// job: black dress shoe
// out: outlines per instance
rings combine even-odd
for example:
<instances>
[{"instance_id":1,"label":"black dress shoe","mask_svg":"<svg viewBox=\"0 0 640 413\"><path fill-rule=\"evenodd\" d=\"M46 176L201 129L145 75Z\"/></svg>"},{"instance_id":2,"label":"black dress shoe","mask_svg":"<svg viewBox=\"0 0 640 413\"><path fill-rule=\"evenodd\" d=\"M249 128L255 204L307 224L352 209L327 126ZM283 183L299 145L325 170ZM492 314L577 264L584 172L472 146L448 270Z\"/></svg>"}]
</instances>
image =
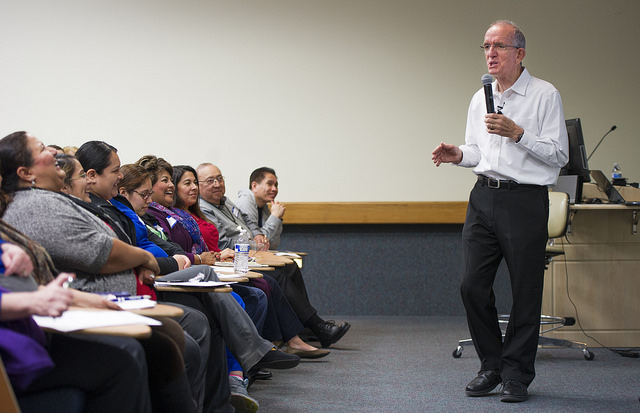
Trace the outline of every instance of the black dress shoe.
<instances>
[{"instance_id":1,"label":"black dress shoe","mask_svg":"<svg viewBox=\"0 0 640 413\"><path fill-rule=\"evenodd\" d=\"M489 393L502 382L500 376L497 372L493 371L480 371L477 377L470 382L465 388L465 392L467 396L476 397L485 395Z\"/></svg>"},{"instance_id":2,"label":"black dress shoe","mask_svg":"<svg viewBox=\"0 0 640 413\"><path fill-rule=\"evenodd\" d=\"M259 370L267 368L268 369L289 369L297 366L300 362L300 357L290 354L285 353L279 350L274 347L270 351L266 353L263 357L253 368Z\"/></svg>"},{"instance_id":3,"label":"black dress shoe","mask_svg":"<svg viewBox=\"0 0 640 413\"><path fill-rule=\"evenodd\" d=\"M273 375L270 371L266 370L260 370L253 368L246 372L246 378L248 379L248 383L247 388L248 388L252 385L255 380L268 380L272 379Z\"/></svg>"},{"instance_id":4,"label":"black dress shoe","mask_svg":"<svg viewBox=\"0 0 640 413\"><path fill-rule=\"evenodd\" d=\"M260 380L268 380L272 379L273 375L271 371L265 370L261 370L253 368L252 368L245 374L247 378L251 381Z\"/></svg>"},{"instance_id":5,"label":"black dress shoe","mask_svg":"<svg viewBox=\"0 0 640 413\"><path fill-rule=\"evenodd\" d=\"M350 329L350 325L348 322L344 322L337 326L334 321L330 320L322 322L316 326L316 335L318 338L322 347L326 348L340 340L346 333Z\"/></svg>"},{"instance_id":6,"label":"black dress shoe","mask_svg":"<svg viewBox=\"0 0 640 413\"><path fill-rule=\"evenodd\" d=\"M502 391L501 402L520 402L528 400L528 393L526 385L517 381L517 380L510 379L505 382Z\"/></svg>"}]
</instances>

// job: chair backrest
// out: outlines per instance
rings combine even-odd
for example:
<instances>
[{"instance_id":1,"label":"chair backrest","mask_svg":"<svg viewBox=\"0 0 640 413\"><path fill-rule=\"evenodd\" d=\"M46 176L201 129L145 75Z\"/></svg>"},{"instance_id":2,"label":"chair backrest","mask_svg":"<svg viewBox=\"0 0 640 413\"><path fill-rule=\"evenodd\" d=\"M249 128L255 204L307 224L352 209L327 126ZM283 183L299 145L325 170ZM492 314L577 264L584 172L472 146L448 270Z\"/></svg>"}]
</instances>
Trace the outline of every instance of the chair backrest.
<instances>
[{"instance_id":1,"label":"chair backrest","mask_svg":"<svg viewBox=\"0 0 640 413\"><path fill-rule=\"evenodd\" d=\"M5 413L20 413L20 409L14 394L13 389L10 382L5 370L2 360L0 358L0 412Z\"/></svg>"},{"instance_id":2,"label":"chair backrest","mask_svg":"<svg viewBox=\"0 0 640 413\"><path fill-rule=\"evenodd\" d=\"M569 194L562 192L549 192L549 209L548 228L549 238L556 238L564 236L567 228L570 208L569 199Z\"/></svg>"}]
</instances>

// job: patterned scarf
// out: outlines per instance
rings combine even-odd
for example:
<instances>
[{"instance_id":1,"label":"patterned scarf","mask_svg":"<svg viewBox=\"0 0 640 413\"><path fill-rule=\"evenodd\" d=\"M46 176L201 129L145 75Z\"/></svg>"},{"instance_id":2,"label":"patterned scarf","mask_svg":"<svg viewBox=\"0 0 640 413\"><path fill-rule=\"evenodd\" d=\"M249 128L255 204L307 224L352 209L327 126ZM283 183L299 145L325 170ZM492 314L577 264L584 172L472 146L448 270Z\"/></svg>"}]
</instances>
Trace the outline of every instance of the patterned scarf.
<instances>
[{"instance_id":1,"label":"patterned scarf","mask_svg":"<svg viewBox=\"0 0 640 413\"><path fill-rule=\"evenodd\" d=\"M155 202L150 203L154 208L163 212L175 219L189 234L192 240L192 248L191 253L196 254L200 254L209 250L203 238L197 223L188 212L175 208L167 208Z\"/></svg>"}]
</instances>

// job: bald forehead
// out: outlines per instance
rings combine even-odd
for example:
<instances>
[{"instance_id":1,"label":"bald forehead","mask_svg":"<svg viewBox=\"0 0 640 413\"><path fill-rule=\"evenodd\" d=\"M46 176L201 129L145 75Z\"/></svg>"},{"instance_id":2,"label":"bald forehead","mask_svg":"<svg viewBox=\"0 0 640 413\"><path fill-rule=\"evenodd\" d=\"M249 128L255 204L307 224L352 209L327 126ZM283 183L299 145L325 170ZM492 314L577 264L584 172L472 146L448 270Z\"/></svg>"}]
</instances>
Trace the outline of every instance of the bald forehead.
<instances>
[{"instance_id":1,"label":"bald forehead","mask_svg":"<svg viewBox=\"0 0 640 413\"><path fill-rule=\"evenodd\" d=\"M214 165L202 165L198 167L197 172L199 180L205 180L209 177L216 177L222 174L221 173L219 169L219 168Z\"/></svg>"},{"instance_id":2,"label":"bald forehead","mask_svg":"<svg viewBox=\"0 0 640 413\"><path fill-rule=\"evenodd\" d=\"M490 26L486 33L499 31L503 33L508 33L512 35L515 33L515 27L512 25L508 23L497 23L491 26Z\"/></svg>"}]
</instances>

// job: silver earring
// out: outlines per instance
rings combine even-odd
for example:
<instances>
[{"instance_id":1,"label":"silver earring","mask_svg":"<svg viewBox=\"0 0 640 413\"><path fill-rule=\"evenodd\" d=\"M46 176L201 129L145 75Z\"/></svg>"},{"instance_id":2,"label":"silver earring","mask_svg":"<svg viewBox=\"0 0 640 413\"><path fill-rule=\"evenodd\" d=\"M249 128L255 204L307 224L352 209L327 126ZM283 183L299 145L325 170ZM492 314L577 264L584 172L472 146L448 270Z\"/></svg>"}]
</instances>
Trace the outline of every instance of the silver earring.
<instances>
[{"instance_id":1,"label":"silver earring","mask_svg":"<svg viewBox=\"0 0 640 413\"><path fill-rule=\"evenodd\" d=\"M31 187L34 188L36 184L35 179L32 179L31 183Z\"/></svg>"}]
</instances>

